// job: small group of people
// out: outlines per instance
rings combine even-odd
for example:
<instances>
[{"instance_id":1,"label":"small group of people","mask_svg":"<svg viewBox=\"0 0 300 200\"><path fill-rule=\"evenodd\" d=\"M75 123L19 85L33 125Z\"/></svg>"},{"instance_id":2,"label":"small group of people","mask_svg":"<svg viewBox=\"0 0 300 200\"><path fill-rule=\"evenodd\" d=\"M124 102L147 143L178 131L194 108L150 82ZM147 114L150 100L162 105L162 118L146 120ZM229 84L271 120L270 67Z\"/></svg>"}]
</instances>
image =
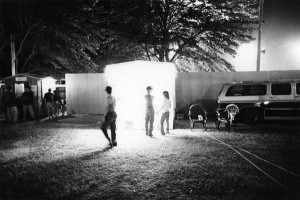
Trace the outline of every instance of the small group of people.
<instances>
[{"instance_id":1,"label":"small group of people","mask_svg":"<svg viewBox=\"0 0 300 200\"><path fill-rule=\"evenodd\" d=\"M11 86L7 86L5 91L2 97L2 106L5 112L6 121L9 123L13 124L17 124L19 120L18 119L18 113L17 102L17 98L15 94L15 93L12 92L12 88Z\"/></svg>"},{"instance_id":2,"label":"small group of people","mask_svg":"<svg viewBox=\"0 0 300 200\"><path fill-rule=\"evenodd\" d=\"M112 87L108 86L107 86L105 90L106 91L108 95L106 101L106 113L104 121L101 126L101 128L111 147L117 146L116 133L116 122L117 114L115 110L116 104L116 100L114 96L112 96ZM150 85L146 89L147 93L145 96L146 107L145 116L145 125L146 135L152 137L153 135L153 127L155 112L154 100L154 96L152 95L151 94L153 89ZM160 112L162 113L160 123L160 131L162 135L164 135L169 132L169 119L171 104L168 91L164 91L163 93L164 99L163 103L160 108L156 111L156 115ZM110 126L111 132L111 139L108 135L108 131L107 133L108 126ZM164 129L164 123L165 121L167 125L166 130L166 133Z\"/></svg>"},{"instance_id":3,"label":"small group of people","mask_svg":"<svg viewBox=\"0 0 300 200\"><path fill-rule=\"evenodd\" d=\"M22 107L22 119L24 122L27 118L28 112L29 114L31 119L35 119L34 108L34 94L31 90L29 86L25 86L25 90L19 98L17 98L16 94L12 91L12 87L11 86L7 86L5 91L2 97L3 108L4 108L6 119L8 123L17 124L19 121L19 116L18 105L20 105L17 100L20 100Z\"/></svg>"},{"instance_id":4,"label":"small group of people","mask_svg":"<svg viewBox=\"0 0 300 200\"><path fill-rule=\"evenodd\" d=\"M147 93L145 96L146 103L146 107L145 124L146 135L151 136L153 136L153 127L155 112L154 100L154 96L151 95L153 88L150 86L146 87ZM166 133L169 133L169 114L170 116L169 110L171 107L171 102L169 98L169 94L168 91L163 91L164 100L162 105L156 112L157 115L160 112L162 112L160 123L160 130L162 135L165 135L164 127L164 123L165 121L167 125L166 129Z\"/></svg>"},{"instance_id":5,"label":"small group of people","mask_svg":"<svg viewBox=\"0 0 300 200\"><path fill-rule=\"evenodd\" d=\"M4 110L6 119L7 122L13 124L18 124L19 120L24 121L28 119L34 120L36 118L34 110L35 102L35 98L34 94L29 86L25 86L25 90L21 96L17 97L13 91L11 86L7 86L5 92L3 93L1 103L2 103L1 108ZM50 119L56 118L61 110L62 114L63 116L66 110L65 101L62 100L57 90L52 93L50 87L47 93L45 93L43 101L44 101L46 111L49 118ZM21 111L23 113L18 113Z\"/></svg>"},{"instance_id":6,"label":"small group of people","mask_svg":"<svg viewBox=\"0 0 300 200\"><path fill-rule=\"evenodd\" d=\"M65 113L65 103L61 98L59 94L55 89L53 92L53 94L51 88L49 88L47 93L44 94L44 103L47 114L49 118L49 119L53 119L58 117L59 113L61 110L63 117Z\"/></svg>"}]
</instances>

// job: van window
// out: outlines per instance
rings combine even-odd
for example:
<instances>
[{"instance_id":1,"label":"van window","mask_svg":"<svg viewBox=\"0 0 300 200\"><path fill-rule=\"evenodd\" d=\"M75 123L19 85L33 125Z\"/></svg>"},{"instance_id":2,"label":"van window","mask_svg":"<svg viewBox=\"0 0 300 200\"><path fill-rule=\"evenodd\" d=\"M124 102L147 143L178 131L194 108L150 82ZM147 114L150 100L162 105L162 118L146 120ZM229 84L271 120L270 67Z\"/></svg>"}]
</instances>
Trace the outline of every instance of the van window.
<instances>
[{"instance_id":1,"label":"van window","mask_svg":"<svg viewBox=\"0 0 300 200\"><path fill-rule=\"evenodd\" d=\"M291 93L291 84L289 83L274 83L273 85L272 83L271 94L274 95L290 95Z\"/></svg>"},{"instance_id":2,"label":"van window","mask_svg":"<svg viewBox=\"0 0 300 200\"><path fill-rule=\"evenodd\" d=\"M299 96L300 94L300 83L297 83L296 86L296 92Z\"/></svg>"},{"instance_id":3,"label":"van window","mask_svg":"<svg viewBox=\"0 0 300 200\"><path fill-rule=\"evenodd\" d=\"M255 85L237 85L231 86L229 87L225 96L251 96L262 95L266 95L267 89L266 85L262 84L257 84Z\"/></svg>"}]
</instances>

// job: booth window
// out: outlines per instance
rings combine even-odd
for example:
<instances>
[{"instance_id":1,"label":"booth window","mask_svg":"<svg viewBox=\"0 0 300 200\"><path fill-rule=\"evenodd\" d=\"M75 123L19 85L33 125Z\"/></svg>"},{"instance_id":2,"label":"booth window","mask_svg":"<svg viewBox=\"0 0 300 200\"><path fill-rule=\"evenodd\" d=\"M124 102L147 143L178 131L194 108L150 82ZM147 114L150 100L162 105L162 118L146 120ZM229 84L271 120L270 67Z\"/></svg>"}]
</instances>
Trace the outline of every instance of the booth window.
<instances>
[{"instance_id":1,"label":"booth window","mask_svg":"<svg viewBox=\"0 0 300 200\"><path fill-rule=\"evenodd\" d=\"M56 91L58 91L58 93L62 99L65 99L66 98L66 94L65 87L56 87Z\"/></svg>"},{"instance_id":2,"label":"booth window","mask_svg":"<svg viewBox=\"0 0 300 200\"><path fill-rule=\"evenodd\" d=\"M65 85L65 80L58 80L54 83L57 85Z\"/></svg>"}]
</instances>

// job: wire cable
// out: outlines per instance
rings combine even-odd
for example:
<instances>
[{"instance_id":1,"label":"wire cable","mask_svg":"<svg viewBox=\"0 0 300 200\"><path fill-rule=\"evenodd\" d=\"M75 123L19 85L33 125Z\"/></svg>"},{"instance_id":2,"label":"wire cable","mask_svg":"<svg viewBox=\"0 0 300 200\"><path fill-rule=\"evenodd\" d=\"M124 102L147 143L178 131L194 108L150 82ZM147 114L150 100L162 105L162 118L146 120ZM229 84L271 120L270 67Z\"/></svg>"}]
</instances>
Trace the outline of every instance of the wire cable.
<instances>
[{"instance_id":1,"label":"wire cable","mask_svg":"<svg viewBox=\"0 0 300 200\"><path fill-rule=\"evenodd\" d=\"M263 161L269 164L282 170L296 177L300 178L300 175L290 171L271 162L264 159L246 150L234 145L229 145L232 146L234 148L238 149L257 158L258 159ZM207 141L209 141L208 139L200 136L198 136ZM220 145L220 142L213 142L215 143L219 143Z\"/></svg>"},{"instance_id":2,"label":"wire cable","mask_svg":"<svg viewBox=\"0 0 300 200\"><path fill-rule=\"evenodd\" d=\"M208 136L222 144L226 146L234 151L238 154L244 159L252 165L258 170L264 174L273 181L279 185L283 188L288 191L295 196L295 197L300 198L300 196L292 190L284 185L280 182L274 178L270 175L255 164L241 153L235 149L235 148L228 144L222 141L207 133L206 133Z\"/></svg>"}]
</instances>

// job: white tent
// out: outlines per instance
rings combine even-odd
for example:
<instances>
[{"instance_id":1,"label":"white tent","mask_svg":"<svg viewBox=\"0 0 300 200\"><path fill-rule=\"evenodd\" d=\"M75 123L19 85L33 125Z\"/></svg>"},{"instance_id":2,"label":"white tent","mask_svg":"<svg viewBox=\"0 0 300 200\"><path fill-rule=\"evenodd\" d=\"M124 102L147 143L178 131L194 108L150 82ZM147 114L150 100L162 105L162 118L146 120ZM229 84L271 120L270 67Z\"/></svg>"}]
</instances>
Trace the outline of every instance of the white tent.
<instances>
[{"instance_id":1,"label":"white tent","mask_svg":"<svg viewBox=\"0 0 300 200\"><path fill-rule=\"evenodd\" d=\"M154 95L156 110L161 107L163 99L163 91L167 91L169 92L172 105L170 112L170 129L173 129L173 123L175 108L175 86L176 66L172 63L144 61L133 61L123 63L108 65L106 67L105 74L109 85L113 87L113 94L117 100L117 105L116 109L118 116L117 120L118 128L137 129L144 129L145 117L145 102L146 86L152 86L153 88L152 95ZM160 114L155 116L155 127L159 129Z\"/></svg>"}]
</instances>

